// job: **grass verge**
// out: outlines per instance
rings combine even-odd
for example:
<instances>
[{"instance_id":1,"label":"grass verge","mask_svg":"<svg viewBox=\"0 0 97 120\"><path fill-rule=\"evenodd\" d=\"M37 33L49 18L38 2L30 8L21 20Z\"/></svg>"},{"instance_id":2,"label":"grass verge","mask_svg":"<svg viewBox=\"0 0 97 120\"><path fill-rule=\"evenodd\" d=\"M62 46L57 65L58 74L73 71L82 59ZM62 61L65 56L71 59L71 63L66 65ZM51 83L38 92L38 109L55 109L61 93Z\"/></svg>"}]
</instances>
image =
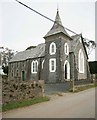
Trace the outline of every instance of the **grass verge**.
<instances>
[{"instance_id":1,"label":"grass verge","mask_svg":"<svg viewBox=\"0 0 97 120\"><path fill-rule=\"evenodd\" d=\"M2 105L0 103L0 112L2 112Z\"/></svg>"},{"instance_id":2,"label":"grass verge","mask_svg":"<svg viewBox=\"0 0 97 120\"><path fill-rule=\"evenodd\" d=\"M51 100L50 99L50 98L46 96L44 97L34 98L30 100L26 100L19 102L14 102L4 105L2 105L2 110L3 112L9 110L22 107L29 106L34 104L43 102Z\"/></svg>"},{"instance_id":3,"label":"grass verge","mask_svg":"<svg viewBox=\"0 0 97 120\"><path fill-rule=\"evenodd\" d=\"M74 93L77 92L83 91L87 89L97 87L97 82L96 84L92 84L84 85L75 86L74 91ZM73 92L73 89L70 89L69 92Z\"/></svg>"}]
</instances>

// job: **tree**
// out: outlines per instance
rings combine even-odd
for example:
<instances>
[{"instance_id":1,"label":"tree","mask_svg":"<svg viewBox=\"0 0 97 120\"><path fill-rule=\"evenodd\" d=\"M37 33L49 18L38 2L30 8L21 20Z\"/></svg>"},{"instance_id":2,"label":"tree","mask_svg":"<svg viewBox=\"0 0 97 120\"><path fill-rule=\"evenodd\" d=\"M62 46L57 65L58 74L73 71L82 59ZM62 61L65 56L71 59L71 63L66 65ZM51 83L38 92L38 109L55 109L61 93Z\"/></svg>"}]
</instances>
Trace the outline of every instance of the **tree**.
<instances>
[{"instance_id":1,"label":"tree","mask_svg":"<svg viewBox=\"0 0 97 120\"><path fill-rule=\"evenodd\" d=\"M87 38L83 38L83 41L87 49L87 54L90 55L92 51L92 50L96 48L96 44L95 41L86 39Z\"/></svg>"},{"instance_id":2,"label":"tree","mask_svg":"<svg viewBox=\"0 0 97 120\"><path fill-rule=\"evenodd\" d=\"M8 66L2 66L3 72L8 75Z\"/></svg>"},{"instance_id":3,"label":"tree","mask_svg":"<svg viewBox=\"0 0 97 120\"><path fill-rule=\"evenodd\" d=\"M12 58L17 51L11 50L13 49L5 48L3 47L2 51L0 51L0 53L1 59L0 57L1 61L1 65L4 66L8 66L8 62L9 62L11 58L12 60Z\"/></svg>"},{"instance_id":4,"label":"tree","mask_svg":"<svg viewBox=\"0 0 97 120\"><path fill-rule=\"evenodd\" d=\"M0 69L3 69L3 72L8 75L8 64L10 60L11 58L12 60L12 58L15 54L16 53L18 52L11 49L2 47L0 47Z\"/></svg>"}]
</instances>

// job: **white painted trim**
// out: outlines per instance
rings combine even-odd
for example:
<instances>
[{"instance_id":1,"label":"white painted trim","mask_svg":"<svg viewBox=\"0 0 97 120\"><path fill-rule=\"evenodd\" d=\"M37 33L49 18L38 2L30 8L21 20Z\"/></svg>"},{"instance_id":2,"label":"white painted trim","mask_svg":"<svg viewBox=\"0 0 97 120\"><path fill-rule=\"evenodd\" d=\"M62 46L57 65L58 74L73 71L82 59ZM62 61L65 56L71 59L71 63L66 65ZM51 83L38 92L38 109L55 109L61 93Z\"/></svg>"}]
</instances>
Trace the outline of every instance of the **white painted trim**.
<instances>
[{"instance_id":1,"label":"white painted trim","mask_svg":"<svg viewBox=\"0 0 97 120\"><path fill-rule=\"evenodd\" d=\"M37 60L33 60L31 64L31 73L37 73L38 69L38 61ZM33 65L35 68L33 70Z\"/></svg>"},{"instance_id":2,"label":"white painted trim","mask_svg":"<svg viewBox=\"0 0 97 120\"><path fill-rule=\"evenodd\" d=\"M64 51L67 56L69 53L69 47L67 43L65 43L64 47ZM66 51L66 49L67 49L67 50Z\"/></svg>"},{"instance_id":3,"label":"white painted trim","mask_svg":"<svg viewBox=\"0 0 97 120\"><path fill-rule=\"evenodd\" d=\"M55 58L51 58L49 61L49 71L51 72L55 72L56 70L56 59ZM52 70L52 60L54 63L54 70Z\"/></svg>"},{"instance_id":4,"label":"white painted trim","mask_svg":"<svg viewBox=\"0 0 97 120\"><path fill-rule=\"evenodd\" d=\"M79 73L84 73L84 55L82 49L79 50L79 54L78 54L78 65L79 65ZM82 64L80 64L82 62ZM81 54L81 56L80 55ZM81 57L83 57L81 58ZM83 69L82 68L83 68Z\"/></svg>"},{"instance_id":5,"label":"white painted trim","mask_svg":"<svg viewBox=\"0 0 97 120\"><path fill-rule=\"evenodd\" d=\"M70 65L68 61L66 60L64 64L64 79L65 77L65 66L67 63L67 78L69 81L70 77Z\"/></svg>"},{"instance_id":6,"label":"white painted trim","mask_svg":"<svg viewBox=\"0 0 97 120\"><path fill-rule=\"evenodd\" d=\"M46 60L43 60L42 63L42 70L44 66L44 61Z\"/></svg>"},{"instance_id":7,"label":"white painted trim","mask_svg":"<svg viewBox=\"0 0 97 120\"><path fill-rule=\"evenodd\" d=\"M56 52L56 45L53 41L50 45L49 49L49 53L50 55L54 55ZM54 51L52 53L52 46L54 46Z\"/></svg>"},{"instance_id":8,"label":"white painted trim","mask_svg":"<svg viewBox=\"0 0 97 120\"><path fill-rule=\"evenodd\" d=\"M80 36L79 40L81 44L82 42L82 40Z\"/></svg>"}]
</instances>

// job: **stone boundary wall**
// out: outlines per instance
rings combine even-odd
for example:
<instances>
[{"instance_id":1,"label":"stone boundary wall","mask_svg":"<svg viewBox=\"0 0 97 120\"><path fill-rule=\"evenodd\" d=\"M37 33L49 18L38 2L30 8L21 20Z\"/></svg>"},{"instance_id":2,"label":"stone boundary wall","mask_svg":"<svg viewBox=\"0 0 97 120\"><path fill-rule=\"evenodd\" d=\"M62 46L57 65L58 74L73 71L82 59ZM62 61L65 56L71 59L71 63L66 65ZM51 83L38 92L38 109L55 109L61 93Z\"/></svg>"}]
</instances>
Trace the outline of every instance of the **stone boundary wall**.
<instances>
[{"instance_id":1,"label":"stone boundary wall","mask_svg":"<svg viewBox=\"0 0 97 120\"><path fill-rule=\"evenodd\" d=\"M77 85L85 85L93 83L93 80L88 80L84 79L82 80L78 80L74 81L74 84Z\"/></svg>"},{"instance_id":2,"label":"stone boundary wall","mask_svg":"<svg viewBox=\"0 0 97 120\"><path fill-rule=\"evenodd\" d=\"M25 100L29 100L36 97L42 97L44 93L44 87L43 89L44 83L44 81L43 80L35 81L21 81L11 80L11 81L7 79L2 78L2 104L5 104L13 102Z\"/></svg>"}]
</instances>

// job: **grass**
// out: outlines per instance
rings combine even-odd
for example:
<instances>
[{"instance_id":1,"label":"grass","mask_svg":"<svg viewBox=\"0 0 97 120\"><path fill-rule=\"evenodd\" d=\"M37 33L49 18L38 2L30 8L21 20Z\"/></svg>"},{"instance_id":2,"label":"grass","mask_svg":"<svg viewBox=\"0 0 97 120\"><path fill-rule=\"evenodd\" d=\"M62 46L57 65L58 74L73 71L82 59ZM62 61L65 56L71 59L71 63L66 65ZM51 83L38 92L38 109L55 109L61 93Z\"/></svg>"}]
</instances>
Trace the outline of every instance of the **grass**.
<instances>
[{"instance_id":1,"label":"grass","mask_svg":"<svg viewBox=\"0 0 97 120\"><path fill-rule=\"evenodd\" d=\"M14 102L4 105L2 105L2 110L3 112L9 110L22 107L29 106L34 104L43 102L51 100L50 99L50 98L46 96L44 97L34 98L30 100L26 100L19 102Z\"/></svg>"},{"instance_id":2,"label":"grass","mask_svg":"<svg viewBox=\"0 0 97 120\"><path fill-rule=\"evenodd\" d=\"M87 89L97 87L97 83L93 84L91 84L85 85L81 86L83 85L77 86L75 86L74 91L74 93L77 92L83 91ZM69 92L73 92L72 88L71 90L70 88Z\"/></svg>"},{"instance_id":3,"label":"grass","mask_svg":"<svg viewBox=\"0 0 97 120\"><path fill-rule=\"evenodd\" d=\"M0 112L2 112L2 105L0 103Z\"/></svg>"}]
</instances>

